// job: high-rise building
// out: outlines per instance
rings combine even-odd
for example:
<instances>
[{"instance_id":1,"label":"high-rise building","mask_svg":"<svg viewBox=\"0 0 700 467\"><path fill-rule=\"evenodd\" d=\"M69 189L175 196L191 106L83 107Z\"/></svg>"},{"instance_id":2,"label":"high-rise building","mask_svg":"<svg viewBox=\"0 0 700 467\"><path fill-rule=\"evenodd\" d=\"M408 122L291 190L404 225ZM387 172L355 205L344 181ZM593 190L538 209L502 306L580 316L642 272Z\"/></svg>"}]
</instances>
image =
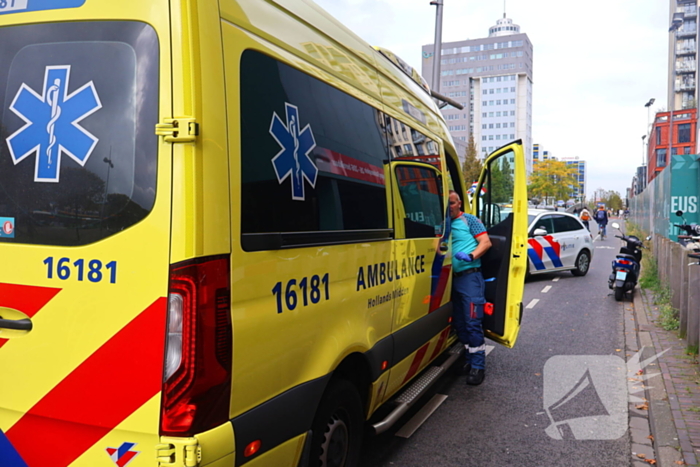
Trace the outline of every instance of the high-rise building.
<instances>
[{"instance_id":1,"label":"high-rise building","mask_svg":"<svg viewBox=\"0 0 700 467\"><path fill-rule=\"evenodd\" d=\"M489 35L485 38L443 43L441 53L441 70L440 83L431 83L434 59L434 44L423 45L422 75L427 78L432 88L462 104L463 110L448 106L442 109L453 139L467 142L472 134L479 153L483 157L497 148L517 139L523 139L528 176L532 169L532 103L533 47L527 35L520 32L520 27L505 17L498 20L496 25L489 28Z\"/></svg>"},{"instance_id":2,"label":"high-rise building","mask_svg":"<svg viewBox=\"0 0 700 467\"><path fill-rule=\"evenodd\" d=\"M570 197L575 200L580 201L585 200L586 186L586 161L580 160L578 156L573 157L564 157L560 159L561 162L565 162L568 166L573 167L575 171L574 173L577 183L571 186L572 191Z\"/></svg>"},{"instance_id":3,"label":"high-rise building","mask_svg":"<svg viewBox=\"0 0 700 467\"><path fill-rule=\"evenodd\" d=\"M668 100L670 110L683 110L697 107L697 36L698 32L697 25L697 19L698 11L697 0L670 0L669 63Z\"/></svg>"},{"instance_id":4,"label":"high-rise building","mask_svg":"<svg viewBox=\"0 0 700 467\"><path fill-rule=\"evenodd\" d=\"M532 162L533 170L537 163L541 161L553 159L556 160L556 158L548 151L542 150L539 144L535 143L533 145Z\"/></svg>"}]
</instances>

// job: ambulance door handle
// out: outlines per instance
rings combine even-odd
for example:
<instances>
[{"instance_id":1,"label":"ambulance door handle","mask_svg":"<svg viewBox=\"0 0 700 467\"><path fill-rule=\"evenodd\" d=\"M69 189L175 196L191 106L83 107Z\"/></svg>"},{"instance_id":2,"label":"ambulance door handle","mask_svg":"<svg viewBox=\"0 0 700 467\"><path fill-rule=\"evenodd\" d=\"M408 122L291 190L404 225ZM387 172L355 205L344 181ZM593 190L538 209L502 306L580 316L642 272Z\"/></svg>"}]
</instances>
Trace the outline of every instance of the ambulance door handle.
<instances>
[{"instance_id":1,"label":"ambulance door handle","mask_svg":"<svg viewBox=\"0 0 700 467\"><path fill-rule=\"evenodd\" d=\"M5 319L0 318L0 329L7 329L25 331L31 331L33 326L30 319L21 319L17 320Z\"/></svg>"}]
</instances>

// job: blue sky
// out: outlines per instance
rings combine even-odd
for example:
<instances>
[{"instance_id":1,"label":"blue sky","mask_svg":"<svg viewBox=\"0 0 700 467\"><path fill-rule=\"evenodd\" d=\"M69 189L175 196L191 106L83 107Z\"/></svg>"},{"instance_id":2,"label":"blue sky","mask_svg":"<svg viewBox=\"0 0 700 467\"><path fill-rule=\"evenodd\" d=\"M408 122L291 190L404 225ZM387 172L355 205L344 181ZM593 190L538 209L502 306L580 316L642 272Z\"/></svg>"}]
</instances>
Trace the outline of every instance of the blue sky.
<instances>
[{"instance_id":1,"label":"blue sky","mask_svg":"<svg viewBox=\"0 0 700 467\"><path fill-rule=\"evenodd\" d=\"M650 114L653 121L654 112L667 109L667 91L669 0L591 0L573 3L551 0L506 0L506 14L529 36L534 48L533 109L533 141L557 157L578 157L588 162L587 197L599 188L618 191L623 197L643 156L642 137L646 132L648 113L644 105L651 97L657 99ZM419 71L421 67L421 46L434 42L435 9L428 0L314 0L321 6L369 43L390 49ZM502 1L444 0L443 42L487 37L488 29L505 13Z\"/></svg>"}]
</instances>

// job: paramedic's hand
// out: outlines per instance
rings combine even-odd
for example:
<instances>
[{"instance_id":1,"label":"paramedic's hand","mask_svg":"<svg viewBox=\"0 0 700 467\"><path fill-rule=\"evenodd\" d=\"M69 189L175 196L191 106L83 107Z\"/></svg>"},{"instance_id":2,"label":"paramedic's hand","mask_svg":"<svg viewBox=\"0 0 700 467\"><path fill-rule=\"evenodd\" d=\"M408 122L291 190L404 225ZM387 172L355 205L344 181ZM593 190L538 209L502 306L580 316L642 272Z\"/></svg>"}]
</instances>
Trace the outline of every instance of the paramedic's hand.
<instances>
[{"instance_id":1,"label":"paramedic's hand","mask_svg":"<svg viewBox=\"0 0 700 467\"><path fill-rule=\"evenodd\" d=\"M473 261L473 257L471 254L467 254L463 252L457 252L455 255L456 258L463 261L469 262Z\"/></svg>"}]
</instances>

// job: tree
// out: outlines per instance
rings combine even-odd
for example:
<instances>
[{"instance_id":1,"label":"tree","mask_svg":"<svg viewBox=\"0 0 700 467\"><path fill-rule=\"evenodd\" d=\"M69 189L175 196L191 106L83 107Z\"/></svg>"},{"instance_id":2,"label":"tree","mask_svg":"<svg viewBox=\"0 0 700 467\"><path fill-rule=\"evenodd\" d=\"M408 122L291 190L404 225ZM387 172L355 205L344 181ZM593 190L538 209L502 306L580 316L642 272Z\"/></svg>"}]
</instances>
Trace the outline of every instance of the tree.
<instances>
[{"instance_id":1,"label":"tree","mask_svg":"<svg viewBox=\"0 0 700 467\"><path fill-rule=\"evenodd\" d=\"M595 206L598 202L603 204L609 209L619 210L624 208L624 203L620 195L617 191L609 190L605 190L601 188L596 190L594 199L592 204Z\"/></svg>"},{"instance_id":2,"label":"tree","mask_svg":"<svg viewBox=\"0 0 700 467\"><path fill-rule=\"evenodd\" d=\"M508 157L504 156L502 159L502 171L504 175L503 183L503 191L508 194L512 200L512 195L514 192L514 180L510 163Z\"/></svg>"},{"instance_id":3,"label":"tree","mask_svg":"<svg viewBox=\"0 0 700 467\"><path fill-rule=\"evenodd\" d=\"M504 156L490 163L489 168L491 172L490 177L490 185L488 188L491 192L491 196L490 198L492 203L512 203L514 182L507 156Z\"/></svg>"},{"instance_id":4,"label":"tree","mask_svg":"<svg viewBox=\"0 0 700 467\"><path fill-rule=\"evenodd\" d=\"M575 176L576 172L575 168L562 161L552 160L544 160L537 164L530 178L530 182L528 188L528 198L537 198L543 200L553 197L554 201L561 199L569 199L572 190L571 186L578 183Z\"/></svg>"},{"instance_id":5,"label":"tree","mask_svg":"<svg viewBox=\"0 0 700 467\"><path fill-rule=\"evenodd\" d=\"M477 149L472 135L470 135L469 142L466 149L465 158L462 168L464 179L468 189L474 181L478 181L483 165L481 161L478 157Z\"/></svg>"},{"instance_id":6,"label":"tree","mask_svg":"<svg viewBox=\"0 0 700 467\"><path fill-rule=\"evenodd\" d=\"M624 204L622 199L619 193L615 191L613 191L608 199L608 204L612 209L619 210L624 208Z\"/></svg>"}]
</instances>

